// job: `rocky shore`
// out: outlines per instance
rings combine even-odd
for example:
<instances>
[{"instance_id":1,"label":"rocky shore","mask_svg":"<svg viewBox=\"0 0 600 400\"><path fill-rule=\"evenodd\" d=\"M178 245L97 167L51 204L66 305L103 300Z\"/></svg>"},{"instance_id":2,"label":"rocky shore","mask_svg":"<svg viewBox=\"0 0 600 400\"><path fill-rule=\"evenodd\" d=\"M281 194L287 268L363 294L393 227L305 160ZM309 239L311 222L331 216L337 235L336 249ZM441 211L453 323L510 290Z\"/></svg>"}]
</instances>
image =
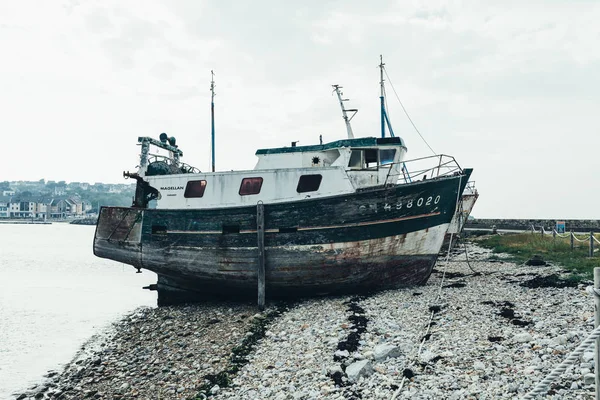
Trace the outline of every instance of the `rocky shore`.
<instances>
[{"instance_id":1,"label":"rocky shore","mask_svg":"<svg viewBox=\"0 0 600 400\"><path fill-rule=\"evenodd\" d=\"M220 303L138 310L114 325L110 334L90 342L61 373L49 372L46 381L14 396L19 399L260 399L292 400L307 399L520 399L574 350L593 328L593 298L584 290L591 282L575 283L564 279L560 266L518 266L473 245L468 245L470 263L465 262L465 252L459 252L446 261L440 260L427 285L366 295L301 300L291 304L270 304L266 312L258 313L254 304ZM550 387L547 399L594 399L593 353L591 348Z\"/></svg>"}]
</instances>

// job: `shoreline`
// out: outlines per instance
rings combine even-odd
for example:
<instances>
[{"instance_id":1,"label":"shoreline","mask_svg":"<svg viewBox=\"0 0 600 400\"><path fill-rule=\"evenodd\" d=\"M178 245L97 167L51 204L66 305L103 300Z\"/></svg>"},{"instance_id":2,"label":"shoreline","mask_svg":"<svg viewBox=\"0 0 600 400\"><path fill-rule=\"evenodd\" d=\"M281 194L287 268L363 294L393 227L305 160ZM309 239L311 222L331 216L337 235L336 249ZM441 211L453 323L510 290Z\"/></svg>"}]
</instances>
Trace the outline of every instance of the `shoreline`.
<instances>
[{"instance_id":1,"label":"shoreline","mask_svg":"<svg viewBox=\"0 0 600 400\"><path fill-rule=\"evenodd\" d=\"M328 297L302 300L274 314L274 304L269 302L267 312L259 313L253 303L218 303L139 309L113 324L113 333L97 340L89 340L61 373L54 373L36 389L22 392L15 398L60 399L90 398L101 399L158 398L189 399L204 393L215 399L325 399L368 398L427 399L431 398L472 399L520 398L528 392L569 354L593 329L593 298L585 292L586 284L553 288L551 276L561 277L561 266L532 267L516 265L502 260L501 255L489 260L490 251L470 244L469 265L464 260L466 255L455 251L448 263L440 259L427 285L375 293L367 296ZM553 385L547 399L593 399L593 347ZM232 364L242 344L251 342L255 338L241 364ZM430 316L434 322L426 331Z\"/></svg>"}]
</instances>

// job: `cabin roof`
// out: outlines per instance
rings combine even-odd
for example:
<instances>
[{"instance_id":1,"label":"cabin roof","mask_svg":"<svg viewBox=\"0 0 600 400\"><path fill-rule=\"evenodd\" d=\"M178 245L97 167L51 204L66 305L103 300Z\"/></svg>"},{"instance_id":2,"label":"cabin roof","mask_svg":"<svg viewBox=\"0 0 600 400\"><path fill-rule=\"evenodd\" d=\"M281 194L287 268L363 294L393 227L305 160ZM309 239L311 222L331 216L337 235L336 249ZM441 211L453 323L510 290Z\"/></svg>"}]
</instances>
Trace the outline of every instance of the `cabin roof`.
<instances>
[{"instance_id":1,"label":"cabin roof","mask_svg":"<svg viewBox=\"0 0 600 400\"><path fill-rule=\"evenodd\" d=\"M336 148L347 147L365 147L383 145L399 145L404 146L404 143L400 137L389 137L383 138L368 137L364 138L339 140L325 144L304 146L287 147L263 149L258 149L255 154L257 155L286 153L305 152L323 151Z\"/></svg>"}]
</instances>

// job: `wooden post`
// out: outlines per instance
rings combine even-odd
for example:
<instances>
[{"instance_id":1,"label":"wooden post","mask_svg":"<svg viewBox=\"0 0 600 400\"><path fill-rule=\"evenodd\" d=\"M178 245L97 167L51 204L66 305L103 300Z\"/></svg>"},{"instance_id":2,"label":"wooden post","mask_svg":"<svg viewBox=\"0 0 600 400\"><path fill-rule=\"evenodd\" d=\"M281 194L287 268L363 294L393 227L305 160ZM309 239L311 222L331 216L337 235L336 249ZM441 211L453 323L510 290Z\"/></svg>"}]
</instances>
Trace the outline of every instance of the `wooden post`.
<instances>
[{"instance_id":1,"label":"wooden post","mask_svg":"<svg viewBox=\"0 0 600 400\"><path fill-rule=\"evenodd\" d=\"M541 238L542 237L544 236L544 229L543 224L540 229Z\"/></svg>"},{"instance_id":2,"label":"wooden post","mask_svg":"<svg viewBox=\"0 0 600 400\"><path fill-rule=\"evenodd\" d=\"M595 322L594 327L597 328L600 323L600 298L598 294L600 289L600 268L596 267L594 270L594 298L595 318ZM595 344L594 360L595 362L595 398L600 400L600 364L599 366L600 358L600 338L597 338Z\"/></svg>"},{"instance_id":3,"label":"wooden post","mask_svg":"<svg viewBox=\"0 0 600 400\"><path fill-rule=\"evenodd\" d=\"M265 264L264 241L264 206L262 202L257 203L257 232L258 254L258 307L260 311L264 310L265 306Z\"/></svg>"},{"instance_id":4,"label":"wooden post","mask_svg":"<svg viewBox=\"0 0 600 400\"><path fill-rule=\"evenodd\" d=\"M570 232L570 239L571 251L575 250L574 249L574 235L572 229Z\"/></svg>"},{"instance_id":5,"label":"wooden post","mask_svg":"<svg viewBox=\"0 0 600 400\"><path fill-rule=\"evenodd\" d=\"M592 230L590 233L590 240L589 253L589 257L593 257L594 249L594 235Z\"/></svg>"},{"instance_id":6,"label":"wooden post","mask_svg":"<svg viewBox=\"0 0 600 400\"><path fill-rule=\"evenodd\" d=\"M556 230L554 229L552 230L553 240L553 245L555 245L556 241Z\"/></svg>"}]
</instances>

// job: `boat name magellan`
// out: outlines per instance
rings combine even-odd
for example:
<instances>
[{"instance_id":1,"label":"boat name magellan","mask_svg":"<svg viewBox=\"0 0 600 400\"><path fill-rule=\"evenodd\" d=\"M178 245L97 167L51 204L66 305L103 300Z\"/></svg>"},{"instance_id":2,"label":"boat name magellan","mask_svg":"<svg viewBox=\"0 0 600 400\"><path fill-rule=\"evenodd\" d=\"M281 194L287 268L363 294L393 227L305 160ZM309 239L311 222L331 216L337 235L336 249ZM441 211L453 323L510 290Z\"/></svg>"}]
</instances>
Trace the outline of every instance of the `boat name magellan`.
<instances>
[{"instance_id":1,"label":"boat name magellan","mask_svg":"<svg viewBox=\"0 0 600 400\"><path fill-rule=\"evenodd\" d=\"M161 187L160 190L165 190L163 191L172 190L182 190L185 188L181 186L168 186L166 187Z\"/></svg>"}]
</instances>

